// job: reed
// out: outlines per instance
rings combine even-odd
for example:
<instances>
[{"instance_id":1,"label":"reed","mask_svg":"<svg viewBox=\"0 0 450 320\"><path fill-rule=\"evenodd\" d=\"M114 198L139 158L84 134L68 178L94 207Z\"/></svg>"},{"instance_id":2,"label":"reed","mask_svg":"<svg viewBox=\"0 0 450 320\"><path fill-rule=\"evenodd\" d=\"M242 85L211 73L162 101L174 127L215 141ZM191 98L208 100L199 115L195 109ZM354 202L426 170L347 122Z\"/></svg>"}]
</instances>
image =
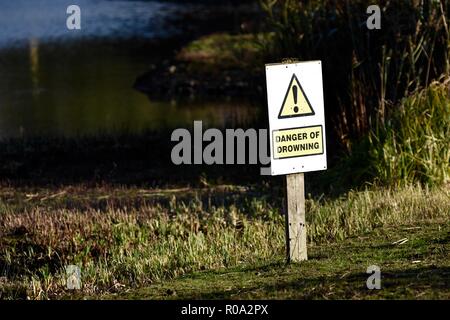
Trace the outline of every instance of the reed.
<instances>
[{"instance_id":1,"label":"reed","mask_svg":"<svg viewBox=\"0 0 450 320\"><path fill-rule=\"evenodd\" d=\"M328 1L324 0L296 1L284 0L260 0L261 6L267 14L269 29L274 32L273 41L266 43L266 53L269 58L276 61L286 57L295 57L302 60L321 59L323 63L325 96L329 123L333 126L338 140L348 151L352 151L352 144L379 125L388 121L389 111L411 93L427 86L442 75L449 73L449 37L448 22L450 5L449 1L381 1L377 3L382 10L382 23L381 30L369 30L366 25L367 18L366 9L373 2L366 0L349 1L345 0Z\"/></svg>"},{"instance_id":2,"label":"reed","mask_svg":"<svg viewBox=\"0 0 450 320\"><path fill-rule=\"evenodd\" d=\"M449 79L444 81L432 83L428 88L419 91L404 99L397 109L393 111L389 121L384 125L371 132L368 152L372 158L372 163L376 179L384 184L399 185L404 185L414 181L430 185L438 185L448 183L450 179L450 108Z\"/></svg>"}]
</instances>

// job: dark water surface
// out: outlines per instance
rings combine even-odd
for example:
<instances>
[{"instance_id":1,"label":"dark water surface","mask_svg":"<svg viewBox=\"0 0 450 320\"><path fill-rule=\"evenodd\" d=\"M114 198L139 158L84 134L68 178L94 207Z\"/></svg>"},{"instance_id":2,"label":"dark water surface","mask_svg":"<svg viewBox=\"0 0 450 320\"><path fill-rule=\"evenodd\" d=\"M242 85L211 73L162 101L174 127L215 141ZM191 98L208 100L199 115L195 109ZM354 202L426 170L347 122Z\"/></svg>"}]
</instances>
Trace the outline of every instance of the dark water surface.
<instances>
[{"instance_id":1,"label":"dark water surface","mask_svg":"<svg viewBox=\"0 0 450 320\"><path fill-rule=\"evenodd\" d=\"M71 136L101 133L136 132L147 129L155 130L182 127L191 127L194 120L203 120L206 126L245 126L255 120L258 114L257 109L248 102L222 98L215 101L181 101L175 97L168 97L163 101L153 101L132 88L135 78L172 53L173 48L160 46L155 39L166 39L181 32L166 22L166 17L191 9L186 5L162 3L157 1L129 1L83 0L77 2L82 11L82 31L69 31L66 27L66 7L74 1L56 0L0 1L0 138L35 135Z\"/></svg>"}]
</instances>

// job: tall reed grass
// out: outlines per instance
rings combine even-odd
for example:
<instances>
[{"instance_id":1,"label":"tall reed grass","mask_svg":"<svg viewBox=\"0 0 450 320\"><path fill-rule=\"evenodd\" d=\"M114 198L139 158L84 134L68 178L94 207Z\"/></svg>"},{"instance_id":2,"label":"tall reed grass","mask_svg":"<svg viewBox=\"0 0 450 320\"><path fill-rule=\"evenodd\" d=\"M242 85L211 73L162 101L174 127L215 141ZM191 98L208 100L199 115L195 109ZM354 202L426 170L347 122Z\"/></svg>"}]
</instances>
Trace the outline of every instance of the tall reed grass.
<instances>
[{"instance_id":1,"label":"tall reed grass","mask_svg":"<svg viewBox=\"0 0 450 320\"><path fill-rule=\"evenodd\" d=\"M418 181L425 184L436 185L450 182L450 97L449 78L445 81L433 83L427 88L409 96L402 101L397 109L393 110L389 121L384 125L373 131L370 135L368 152L372 159L372 163L376 178L384 184L398 185Z\"/></svg>"},{"instance_id":2,"label":"tall reed grass","mask_svg":"<svg viewBox=\"0 0 450 320\"><path fill-rule=\"evenodd\" d=\"M390 109L385 123L379 123L364 137L354 144L351 154L344 155L333 168L325 174L320 182L325 189L325 183L332 187L338 180L340 188L337 192L341 192L349 187L359 187L367 183L395 187L418 183L423 185L434 186L447 185L450 181L450 79L443 78L430 84L427 88L418 90L401 100L395 107Z\"/></svg>"},{"instance_id":3,"label":"tall reed grass","mask_svg":"<svg viewBox=\"0 0 450 320\"><path fill-rule=\"evenodd\" d=\"M384 0L376 2L382 10L381 17L381 30L368 30L366 23L368 16L366 9L374 2L367 0L336 0L332 1L324 0L294 1L288 0L260 0L261 6L267 14L270 29L275 33L274 40L265 48L271 60L278 61L285 57L295 57L302 60L319 59L323 60L325 97L329 124L333 126L338 141L348 150L352 150L352 144L378 126L378 123L384 124L388 119L388 111L411 93L427 86L442 75L449 73L449 23L450 2L445 0L437 1L412 1L408 0L390 1Z\"/></svg>"}]
</instances>

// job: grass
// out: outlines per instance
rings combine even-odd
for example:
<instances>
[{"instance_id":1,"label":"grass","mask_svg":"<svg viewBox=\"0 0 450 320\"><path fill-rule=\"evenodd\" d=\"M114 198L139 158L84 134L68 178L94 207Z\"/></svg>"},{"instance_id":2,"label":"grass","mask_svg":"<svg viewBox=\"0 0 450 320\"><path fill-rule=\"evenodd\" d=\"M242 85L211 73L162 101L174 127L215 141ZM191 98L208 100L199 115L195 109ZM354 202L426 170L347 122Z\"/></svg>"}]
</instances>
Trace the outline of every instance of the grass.
<instances>
[{"instance_id":1,"label":"grass","mask_svg":"<svg viewBox=\"0 0 450 320\"><path fill-rule=\"evenodd\" d=\"M442 1L381 1L377 3L381 9L381 30L368 30L366 23L369 16L365 11L374 1L362 0L349 1L339 0L331 2L322 0L302 1L276 0L260 0L261 6L267 15L268 31L274 32L273 41L266 44L267 55L273 62L288 57L295 57L301 60L322 60L323 64L325 99L328 105L333 107L326 111L329 123L333 126L340 143L350 151L354 142L376 128L378 122L384 123L389 120L389 110L394 109L403 98L418 90L427 86L443 74L449 75L449 4Z\"/></svg>"},{"instance_id":2,"label":"grass","mask_svg":"<svg viewBox=\"0 0 450 320\"><path fill-rule=\"evenodd\" d=\"M432 222L377 229L374 232L351 238L339 243L314 245L309 247L309 260L299 264L287 265L283 263L275 263L261 264L249 267L237 267L226 270L203 271L183 276L171 281L158 282L148 287L119 294L104 296L109 299L450 299L450 260L448 255L450 248L450 227L447 220L433 220ZM367 290L366 281L370 274L366 273L368 266L377 265L381 270L381 290ZM408 242L401 244L394 243L403 238L407 238Z\"/></svg>"},{"instance_id":3,"label":"grass","mask_svg":"<svg viewBox=\"0 0 450 320\"><path fill-rule=\"evenodd\" d=\"M259 66L263 64L263 44L270 40L273 34L266 34L262 33L256 34L238 34L236 35L224 33L216 33L210 35L204 36L191 42L178 53L177 59L181 61L189 62L197 67L203 66L205 68L210 69L211 67L221 69L229 67L238 68L244 68L249 72L259 64Z\"/></svg>"},{"instance_id":4,"label":"grass","mask_svg":"<svg viewBox=\"0 0 450 320\"><path fill-rule=\"evenodd\" d=\"M398 109L394 111L389 122L370 135L370 148L367 153L372 156L375 175L380 182L387 184L406 184L412 181L418 181L428 185L445 183L450 181L450 105L448 80L441 82L435 82L425 89L405 98Z\"/></svg>"},{"instance_id":5,"label":"grass","mask_svg":"<svg viewBox=\"0 0 450 320\"><path fill-rule=\"evenodd\" d=\"M230 186L198 189L160 190L108 187L87 188L80 186L57 189L15 189L2 187L0 199L0 295L2 299L17 298L40 299L70 297L73 293L65 289L64 267L73 264L81 266L83 275L83 291L74 295L101 296L112 293L121 293L203 270L214 273L235 268L240 269L280 263L284 258L284 227L279 203L272 200L278 195L261 193L261 189ZM400 189L372 190L351 193L336 199L308 199L309 242L314 246L334 247L346 243L347 239L364 235L377 234L378 230L406 225L420 226L429 223L448 223L450 212L450 193L447 187L428 189L418 186L411 186ZM425 238L424 248L429 244Z\"/></svg>"},{"instance_id":6,"label":"grass","mask_svg":"<svg viewBox=\"0 0 450 320\"><path fill-rule=\"evenodd\" d=\"M317 182L325 189L329 189L338 181L341 188L356 187L369 183L373 183L395 187L417 183L430 186L447 184L450 180L450 107L449 84L448 77L434 82L426 88L417 91L404 98L394 109L389 112L389 119L384 123L379 123L364 137L353 143L352 151L340 158L335 166L324 174L322 181Z\"/></svg>"}]
</instances>

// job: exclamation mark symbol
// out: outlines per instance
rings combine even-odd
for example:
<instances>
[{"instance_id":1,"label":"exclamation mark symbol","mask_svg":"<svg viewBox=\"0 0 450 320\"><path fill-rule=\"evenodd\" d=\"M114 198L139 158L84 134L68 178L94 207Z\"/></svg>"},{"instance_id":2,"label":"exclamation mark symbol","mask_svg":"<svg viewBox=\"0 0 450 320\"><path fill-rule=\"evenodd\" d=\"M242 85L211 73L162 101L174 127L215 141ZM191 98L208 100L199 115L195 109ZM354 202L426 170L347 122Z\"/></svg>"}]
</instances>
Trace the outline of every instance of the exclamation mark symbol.
<instances>
[{"instance_id":1,"label":"exclamation mark symbol","mask_svg":"<svg viewBox=\"0 0 450 320\"><path fill-rule=\"evenodd\" d=\"M299 109L297 105L297 99L298 87L295 85L292 87L294 99L294 105L295 103L294 109L293 109L295 113L298 113Z\"/></svg>"}]
</instances>

